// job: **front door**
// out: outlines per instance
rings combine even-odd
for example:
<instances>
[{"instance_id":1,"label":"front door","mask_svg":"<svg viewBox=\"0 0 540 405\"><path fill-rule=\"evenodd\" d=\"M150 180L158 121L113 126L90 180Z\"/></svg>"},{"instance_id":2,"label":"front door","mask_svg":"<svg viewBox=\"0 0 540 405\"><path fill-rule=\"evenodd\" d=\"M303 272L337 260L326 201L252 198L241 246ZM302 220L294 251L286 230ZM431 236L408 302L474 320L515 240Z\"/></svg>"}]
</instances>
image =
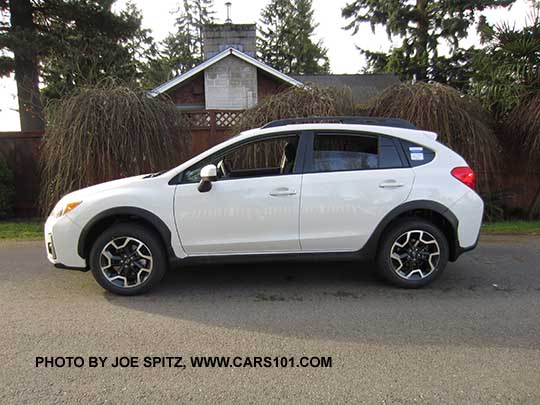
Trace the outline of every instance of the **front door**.
<instances>
[{"instance_id":1,"label":"front door","mask_svg":"<svg viewBox=\"0 0 540 405\"><path fill-rule=\"evenodd\" d=\"M294 173L294 168L298 138L294 134L268 139L259 140L242 145L224 154L209 158L185 171L182 184L177 185L175 196L175 213L176 223L183 247L188 255L251 254L264 253L295 252L300 250L298 227L299 207L302 176ZM218 179L212 182L212 189L207 192L198 192L198 174L201 167L210 163L218 165Z\"/></svg>"}]
</instances>

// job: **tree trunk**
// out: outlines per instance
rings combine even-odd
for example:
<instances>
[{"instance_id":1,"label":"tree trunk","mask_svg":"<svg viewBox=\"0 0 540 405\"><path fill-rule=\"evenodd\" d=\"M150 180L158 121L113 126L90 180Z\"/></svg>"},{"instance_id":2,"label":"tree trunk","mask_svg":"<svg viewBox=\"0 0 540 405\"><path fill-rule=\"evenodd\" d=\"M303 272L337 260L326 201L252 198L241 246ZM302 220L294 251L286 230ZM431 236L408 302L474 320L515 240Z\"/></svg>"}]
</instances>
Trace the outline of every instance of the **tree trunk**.
<instances>
[{"instance_id":1,"label":"tree trunk","mask_svg":"<svg viewBox=\"0 0 540 405\"><path fill-rule=\"evenodd\" d=\"M417 22L417 35L415 43L416 64L417 66L415 77L419 82L427 79L427 72L429 61L428 43L429 33L429 18L427 8L428 0L416 0Z\"/></svg>"},{"instance_id":2,"label":"tree trunk","mask_svg":"<svg viewBox=\"0 0 540 405\"><path fill-rule=\"evenodd\" d=\"M44 129L43 110L39 90L38 54L35 40L37 36L36 28L33 21L33 8L31 0L9 0L11 29L17 36L19 40L17 45L13 50L15 62L15 79L17 83L20 123L22 131L40 131Z\"/></svg>"}]
</instances>

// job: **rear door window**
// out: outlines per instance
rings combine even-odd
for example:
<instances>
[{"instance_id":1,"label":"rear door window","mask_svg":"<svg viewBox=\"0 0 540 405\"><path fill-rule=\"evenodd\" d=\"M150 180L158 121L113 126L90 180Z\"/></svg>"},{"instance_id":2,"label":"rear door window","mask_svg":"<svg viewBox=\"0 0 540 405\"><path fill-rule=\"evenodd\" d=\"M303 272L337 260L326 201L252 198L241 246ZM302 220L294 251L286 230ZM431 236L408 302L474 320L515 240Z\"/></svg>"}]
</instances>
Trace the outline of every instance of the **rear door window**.
<instances>
[{"instance_id":1,"label":"rear door window","mask_svg":"<svg viewBox=\"0 0 540 405\"><path fill-rule=\"evenodd\" d=\"M399 168L409 167L408 161L403 152L398 139L382 135L358 133L316 133L314 137L312 158L308 160L305 172L323 172L344 171Z\"/></svg>"},{"instance_id":2,"label":"rear door window","mask_svg":"<svg viewBox=\"0 0 540 405\"><path fill-rule=\"evenodd\" d=\"M402 153L400 153L400 148L399 141L393 138L385 136L380 136L379 145L379 168L383 169L408 167L407 161L404 158Z\"/></svg>"},{"instance_id":3,"label":"rear door window","mask_svg":"<svg viewBox=\"0 0 540 405\"><path fill-rule=\"evenodd\" d=\"M342 171L374 169L378 168L379 157L378 150L378 138L374 136L334 134L316 134L314 140L313 155L311 165L307 172L325 172Z\"/></svg>"}]
</instances>

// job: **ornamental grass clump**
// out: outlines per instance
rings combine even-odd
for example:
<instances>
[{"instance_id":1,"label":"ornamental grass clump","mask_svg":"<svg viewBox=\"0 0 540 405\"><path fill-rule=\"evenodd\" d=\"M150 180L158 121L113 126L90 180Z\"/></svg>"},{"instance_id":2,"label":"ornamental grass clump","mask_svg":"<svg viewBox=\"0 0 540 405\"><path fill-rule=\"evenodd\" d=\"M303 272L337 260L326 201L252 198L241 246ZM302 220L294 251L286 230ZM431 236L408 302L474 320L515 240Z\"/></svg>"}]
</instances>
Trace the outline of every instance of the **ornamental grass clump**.
<instances>
[{"instance_id":1,"label":"ornamental grass clump","mask_svg":"<svg viewBox=\"0 0 540 405\"><path fill-rule=\"evenodd\" d=\"M47 111L47 122L41 154L42 183L40 203L43 213L47 213L62 196L71 191L114 179L167 169L179 164L188 157L191 137L188 125L171 101L149 97L125 87L113 85L93 88L84 88L48 106Z\"/></svg>"},{"instance_id":2,"label":"ornamental grass clump","mask_svg":"<svg viewBox=\"0 0 540 405\"><path fill-rule=\"evenodd\" d=\"M289 118L295 118L315 116L337 116L350 115L354 113L355 109L350 89L346 88L327 88L312 86L301 86L299 87L294 87L265 99L254 107L245 111L242 116L233 129L232 133L235 134L244 130L259 127L271 121Z\"/></svg>"},{"instance_id":3,"label":"ornamental grass clump","mask_svg":"<svg viewBox=\"0 0 540 405\"><path fill-rule=\"evenodd\" d=\"M515 135L514 139L518 139L522 149L529 158L530 166L535 172L539 172L540 164L540 92L537 92L523 98L521 102L510 112L505 125L507 131Z\"/></svg>"},{"instance_id":4,"label":"ornamental grass clump","mask_svg":"<svg viewBox=\"0 0 540 405\"><path fill-rule=\"evenodd\" d=\"M508 135L512 134L511 139L517 140L518 146L527 158L527 163L528 169L532 174L536 174L540 173L540 92L534 92L522 98L521 102L510 112L505 125L505 131ZM540 204L540 187L537 188L531 201L527 209L527 218L532 219L537 211Z\"/></svg>"},{"instance_id":5,"label":"ornamental grass clump","mask_svg":"<svg viewBox=\"0 0 540 405\"><path fill-rule=\"evenodd\" d=\"M367 113L372 116L401 118L410 121L420 129L432 131L438 133L438 140L461 155L478 174L478 186L480 190L486 192L490 189L489 182L496 171L499 148L498 140L493 130L489 116L477 101L471 98L464 96L451 87L440 84L418 83L414 84L403 84L386 89L381 95L371 101Z\"/></svg>"}]
</instances>

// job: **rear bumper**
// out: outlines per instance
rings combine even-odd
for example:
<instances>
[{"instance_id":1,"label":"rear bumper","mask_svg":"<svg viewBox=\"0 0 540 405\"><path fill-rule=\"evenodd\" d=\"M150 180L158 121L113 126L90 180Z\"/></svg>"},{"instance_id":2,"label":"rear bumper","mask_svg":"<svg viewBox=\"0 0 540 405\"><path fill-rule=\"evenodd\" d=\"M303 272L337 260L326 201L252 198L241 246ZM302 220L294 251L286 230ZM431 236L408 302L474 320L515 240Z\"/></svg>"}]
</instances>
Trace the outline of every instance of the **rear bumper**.
<instances>
[{"instance_id":1,"label":"rear bumper","mask_svg":"<svg viewBox=\"0 0 540 405\"><path fill-rule=\"evenodd\" d=\"M456 246L455 259L464 253L472 250L477 246L479 238L483 215L484 207L484 203L477 193L470 189L466 194L450 207L451 212L454 214L458 221L457 234L457 242Z\"/></svg>"},{"instance_id":2,"label":"rear bumper","mask_svg":"<svg viewBox=\"0 0 540 405\"><path fill-rule=\"evenodd\" d=\"M451 261L455 261L456 260L463 254L473 250L476 248L479 240L479 234L477 238L477 239L473 245L466 247L457 246L455 250L454 254Z\"/></svg>"}]
</instances>

